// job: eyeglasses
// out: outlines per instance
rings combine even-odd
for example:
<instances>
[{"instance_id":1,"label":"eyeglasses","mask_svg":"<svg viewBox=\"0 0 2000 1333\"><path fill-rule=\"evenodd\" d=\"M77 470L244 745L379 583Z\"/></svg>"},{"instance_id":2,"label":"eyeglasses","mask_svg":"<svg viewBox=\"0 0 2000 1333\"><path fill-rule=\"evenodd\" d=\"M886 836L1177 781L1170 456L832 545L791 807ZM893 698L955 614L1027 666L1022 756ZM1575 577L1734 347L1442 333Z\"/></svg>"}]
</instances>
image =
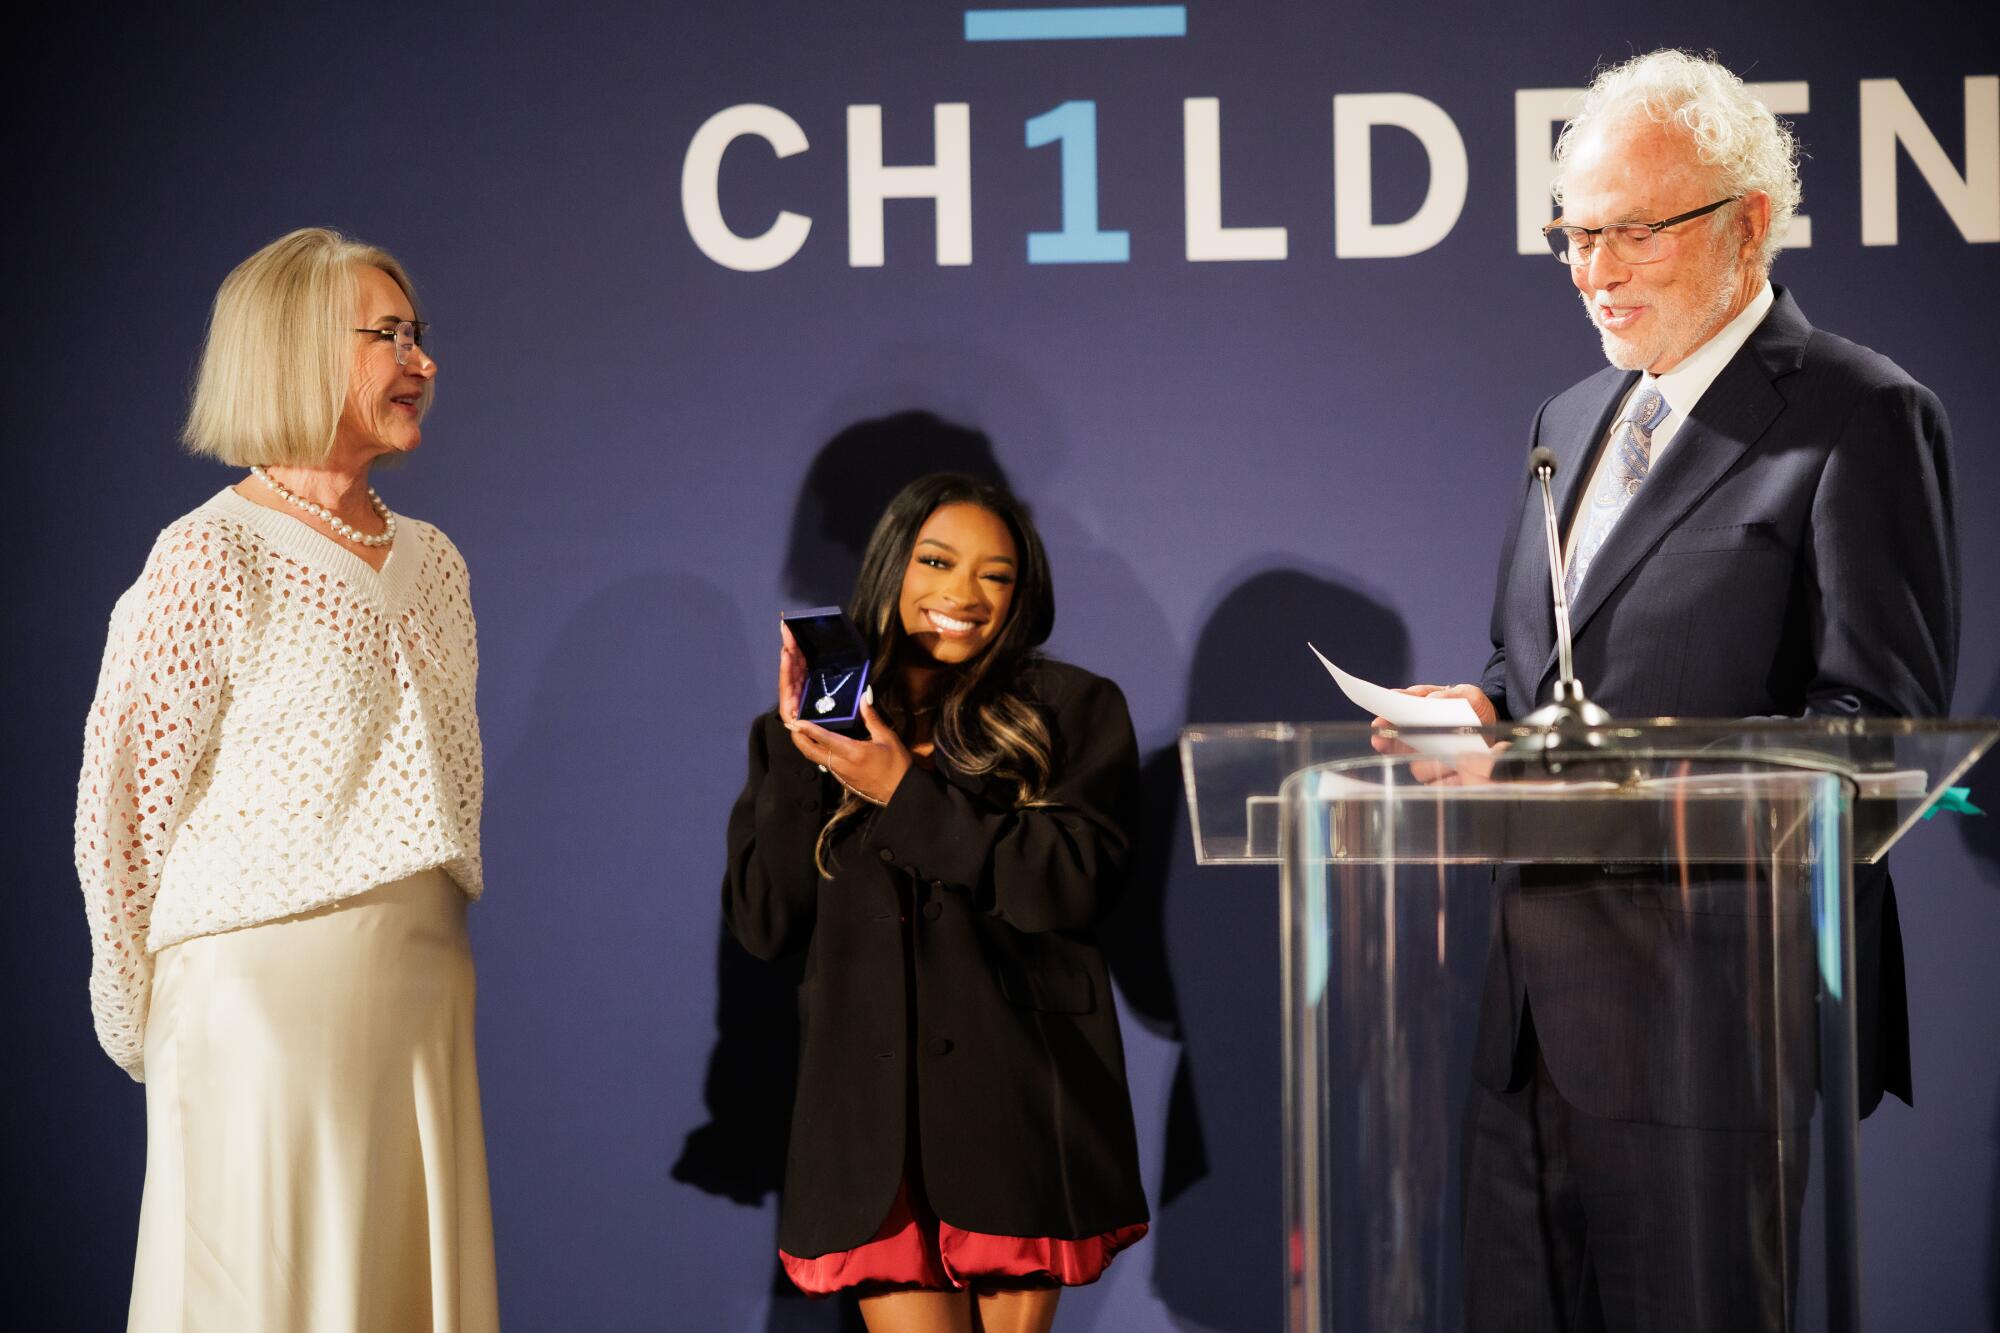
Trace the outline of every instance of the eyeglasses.
<instances>
[{"instance_id":1,"label":"eyeglasses","mask_svg":"<svg viewBox=\"0 0 2000 1333\"><path fill-rule=\"evenodd\" d=\"M395 358L398 366L407 365L411 348L423 346L428 323L421 321L403 321L390 325L386 324L376 328L356 328L351 331L372 335L379 339L393 341L395 348Z\"/></svg>"},{"instance_id":2,"label":"eyeglasses","mask_svg":"<svg viewBox=\"0 0 2000 1333\"><path fill-rule=\"evenodd\" d=\"M1661 221L1618 223L1595 228L1550 223L1541 229L1556 260L1574 267L1586 265L1593 256L1597 237L1602 236L1612 257L1623 263L1637 265L1654 262L1665 257L1661 249L1659 233L1670 227L1705 216L1743 196L1733 196Z\"/></svg>"}]
</instances>

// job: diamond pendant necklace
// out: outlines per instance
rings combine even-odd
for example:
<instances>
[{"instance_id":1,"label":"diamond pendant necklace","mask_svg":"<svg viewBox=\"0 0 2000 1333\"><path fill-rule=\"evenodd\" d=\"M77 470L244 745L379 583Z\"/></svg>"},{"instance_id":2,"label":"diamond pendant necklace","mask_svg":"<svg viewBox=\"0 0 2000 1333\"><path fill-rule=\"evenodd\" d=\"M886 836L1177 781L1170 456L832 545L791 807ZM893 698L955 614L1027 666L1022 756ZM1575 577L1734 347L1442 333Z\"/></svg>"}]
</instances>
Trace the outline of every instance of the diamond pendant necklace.
<instances>
[{"instance_id":1,"label":"diamond pendant necklace","mask_svg":"<svg viewBox=\"0 0 2000 1333\"><path fill-rule=\"evenodd\" d=\"M837 705L837 695L847 682L853 678L855 672L851 670L837 682L829 686L826 682L828 673L820 672L820 678L822 689L821 697L816 700L814 706L816 713L823 715L832 712Z\"/></svg>"}]
</instances>

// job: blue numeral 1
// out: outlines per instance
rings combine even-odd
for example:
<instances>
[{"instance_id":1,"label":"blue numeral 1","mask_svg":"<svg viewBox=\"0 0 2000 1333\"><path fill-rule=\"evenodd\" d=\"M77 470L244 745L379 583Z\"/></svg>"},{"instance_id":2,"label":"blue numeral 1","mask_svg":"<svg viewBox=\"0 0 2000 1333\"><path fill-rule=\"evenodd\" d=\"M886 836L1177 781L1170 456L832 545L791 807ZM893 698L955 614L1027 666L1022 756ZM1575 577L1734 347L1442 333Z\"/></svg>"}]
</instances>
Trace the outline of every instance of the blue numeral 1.
<instances>
[{"instance_id":1,"label":"blue numeral 1","mask_svg":"<svg viewBox=\"0 0 2000 1333\"><path fill-rule=\"evenodd\" d=\"M1062 231L1036 232L1028 235L1028 259L1031 264L1064 263L1121 263L1129 261L1129 232L1098 230L1096 111L1094 100L1072 100L1026 122L1026 144L1030 149L1061 141Z\"/></svg>"}]
</instances>

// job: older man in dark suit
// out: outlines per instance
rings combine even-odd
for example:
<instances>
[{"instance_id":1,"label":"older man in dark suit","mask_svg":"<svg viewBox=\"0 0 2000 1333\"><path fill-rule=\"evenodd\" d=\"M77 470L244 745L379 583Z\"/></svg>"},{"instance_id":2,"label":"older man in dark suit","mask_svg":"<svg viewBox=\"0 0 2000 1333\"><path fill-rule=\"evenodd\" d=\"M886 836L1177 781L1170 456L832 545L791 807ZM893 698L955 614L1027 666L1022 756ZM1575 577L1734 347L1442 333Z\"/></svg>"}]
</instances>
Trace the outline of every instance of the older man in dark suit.
<instances>
[{"instance_id":1,"label":"older man in dark suit","mask_svg":"<svg viewBox=\"0 0 2000 1333\"><path fill-rule=\"evenodd\" d=\"M1935 397L1884 356L1816 329L1767 273L1799 199L1795 141L1733 74L1711 61L1662 50L1602 73L1558 146L1561 217L1548 228L1612 365L1544 403L1531 440L1555 452L1578 676L1614 717L1938 716L1950 703L1958 638L1958 582L1948 422ZM1792 1146L1811 1110L1812 1050L1763 1069L1737 1014L1759 961L1755 920L1711 898L1664 893L1640 871L1529 869L1504 877L1465 1130L1468 1326L1474 1329L1764 1329L1787 1325L1788 1251L1795 1248L1805 1162ZM1539 495L1525 488L1502 557L1491 631L1494 650L1480 684L1411 689L1463 696L1486 720L1520 718L1551 697L1557 663ZM1861 1111L1889 1092L1911 1097L1900 941L1888 875L1862 868L1855 878Z\"/></svg>"}]
</instances>

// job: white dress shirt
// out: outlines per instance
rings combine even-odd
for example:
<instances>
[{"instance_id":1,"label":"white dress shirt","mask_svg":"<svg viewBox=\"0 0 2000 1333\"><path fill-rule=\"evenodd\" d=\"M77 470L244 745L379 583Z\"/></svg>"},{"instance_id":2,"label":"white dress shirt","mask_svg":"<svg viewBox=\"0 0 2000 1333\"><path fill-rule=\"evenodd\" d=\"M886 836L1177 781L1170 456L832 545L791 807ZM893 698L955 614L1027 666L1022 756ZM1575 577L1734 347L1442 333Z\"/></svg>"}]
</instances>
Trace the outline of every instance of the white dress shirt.
<instances>
[{"instance_id":1,"label":"white dress shirt","mask_svg":"<svg viewBox=\"0 0 2000 1333\"><path fill-rule=\"evenodd\" d=\"M1613 414L1612 424L1598 448L1592 470L1580 495L1588 496L1607 481L1609 471L1617 466L1616 451L1606 447L1616 432L1619 420L1632 398L1650 388L1657 389L1665 400L1670 413L1651 435L1649 468L1656 468L1681 427L1708 388L1767 315L1775 299L1767 278L1749 303L1720 330L1670 370L1662 374L1643 373ZM1565 539L1564 564L1572 557L1587 506L1579 504Z\"/></svg>"}]
</instances>

